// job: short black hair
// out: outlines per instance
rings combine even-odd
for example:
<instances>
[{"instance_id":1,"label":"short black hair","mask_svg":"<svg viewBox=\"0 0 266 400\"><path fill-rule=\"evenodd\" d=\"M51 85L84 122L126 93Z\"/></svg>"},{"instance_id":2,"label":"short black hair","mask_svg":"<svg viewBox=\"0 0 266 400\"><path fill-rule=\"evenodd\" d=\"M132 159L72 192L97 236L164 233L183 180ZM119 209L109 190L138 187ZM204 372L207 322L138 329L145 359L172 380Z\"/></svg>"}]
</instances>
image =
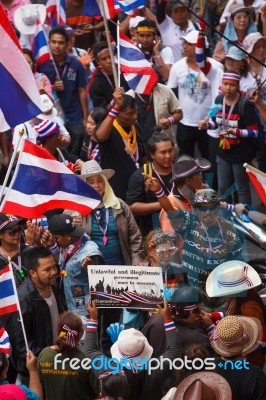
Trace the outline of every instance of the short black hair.
<instances>
[{"instance_id":1,"label":"short black hair","mask_svg":"<svg viewBox=\"0 0 266 400\"><path fill-rule=\"evenodd\" d=\"M34 270L36 270L39 266L39 260L42 258L44 258L52 256L52 255L51 251L47 248L39 247L33 247L25 252L25 265L27 269L27 271Z\"/></svg>"},{"instance_id":2,"label":"short black hair","mask_svg":"<svg viewBox=\"0 0 266 400\"><path fill-rule=\"evenodd\" d=\"M163 128L162 127L160 131L159 128L161 126L157 126L157 130L154 130L154 132L147 142L147 154L151 154L155 153L157 146L156 148L157 143L166 142L164 141L169 141L172 143L172 147L174 147L174 143L170 135L163 130Z\"/></svg>"},{"instance_id":3,"label":"short black hair","mask_svg":"<svg viewBox=\"0 0 266 400\"><path fill-rule=\"evenodd\" d=\"M136 107L136 101L134 97L130 96L131 95L124 94L123 97L123 101L119 108L119 112L123 111L127 108L134 109L132 108Z\"/></svg>"},{"instance_id":4,"label":"short black hair","mask_svg":"<svg viewBox=\"0 0 266 400\"><path fill-rule=\"evenodd\" d=\"M102 107L97 107L93 109L89 114L96 124L97 128L98 130L98 128L106 117L108 113L107 109L106 109Z\"/></svg>"},{"instance_id":5,"label":"short black hair","mask_svg":"<svg viewBox=\"0 0 266 400\"><path fill-rule=\"evenodd\" d=\"M97 59L98 53L104 49L108 49L108 43L104 41L101 41L97 43L93 46L92 51L95 58L96 59Z\"/></svg>"},{"instance_id":6,"label":"short black hair","mask_svg":"<svg viewBox=\"0 0 266 400\"><path fill-rule=\"evenodd\" d=\"M137 28L142 27L146 27L153 28L155 31L157 27L155 22L151 20L147 19L143 19L145 20L140 21L138 25L137 24Z\"/></svg>"},{"instance_id":7,"label":"short black hair","mask_svg":"<svg viewBox=\"0 0 266 400\"><path fill-rule=\"evenodd\" d=\"M68 40L69 42L69 37L66 30L65 29L63 25L57 25L56 27L50 30L49 35L49 40L51 39L52 35L57 34L62 35L65 39L67 44Z\"/></svg>"}]
</instances>

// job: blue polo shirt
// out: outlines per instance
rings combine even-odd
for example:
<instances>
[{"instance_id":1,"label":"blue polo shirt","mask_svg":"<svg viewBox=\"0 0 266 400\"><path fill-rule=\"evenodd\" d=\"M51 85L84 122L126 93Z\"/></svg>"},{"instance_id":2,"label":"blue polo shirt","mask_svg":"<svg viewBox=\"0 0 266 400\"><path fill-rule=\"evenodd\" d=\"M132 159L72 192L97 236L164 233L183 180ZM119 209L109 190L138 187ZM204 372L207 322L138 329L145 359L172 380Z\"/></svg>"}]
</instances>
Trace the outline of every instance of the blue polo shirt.
<instances>
[{"instance_id":1,"label":"blue polo shirt","mask_svg":"<svg viewBox=\"0 0 266 400\"><path fill-rule=\"evenodd\" d=\"M83 116L82 109L79 97L79 87L86 88L87 84L86 73L84 67L81 62L74 57L66 54L66 58L64 64L56 64L60 77L64 84L64 91L58 91L57 94L60 100L65 116L66 120L66 124L71 125L80 124L83 120ZM49 60L38 67L38 72L44 73L48 77L52 84L54 84L56 80L56 72L52 61Z\"/></svg>"}]
</instances>

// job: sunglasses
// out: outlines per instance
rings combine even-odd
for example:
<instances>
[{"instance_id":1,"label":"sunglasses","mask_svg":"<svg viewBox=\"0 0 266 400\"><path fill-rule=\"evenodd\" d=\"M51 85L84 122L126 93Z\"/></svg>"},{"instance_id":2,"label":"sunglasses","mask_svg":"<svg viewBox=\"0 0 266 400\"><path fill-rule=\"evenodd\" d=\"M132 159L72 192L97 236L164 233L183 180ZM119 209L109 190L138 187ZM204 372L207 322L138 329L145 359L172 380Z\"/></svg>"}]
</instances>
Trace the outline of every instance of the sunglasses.
<instances>
[{"instance_id":1,"label":"sunglasses","mask_svg":"<svg viewBox=\"0 0 266 400\"><path fill-rule=\"evenodd\" d=\"M163 255L170 254L168 255L173 255L179 250L175 247L171 247L167 249L155 249L157 255Z\"/></svg>"},{"instance_id":2,"label":"sunglasses","mask_svg":"<svg viewBox=\"0 0 266 400\"><path fill-rule=\"evenodd\" d=\"M211 206L195 206L197 210L202 211L200 212L204 212L208 210L213 211L217 209L218 205L215 205Z\"/></svg>"},{"instance_id":3,"label":"sunglasses","mask_svg":"<svg viewBox=\"0 0 266 400\"><path fill-rule=\"evenodd\" d=\"M15 236L17 234L22 232L22 228L20 227L16 228L13 228L5 230L4 233L6 233L10 236Z\"/></svg>"}]
</instances>

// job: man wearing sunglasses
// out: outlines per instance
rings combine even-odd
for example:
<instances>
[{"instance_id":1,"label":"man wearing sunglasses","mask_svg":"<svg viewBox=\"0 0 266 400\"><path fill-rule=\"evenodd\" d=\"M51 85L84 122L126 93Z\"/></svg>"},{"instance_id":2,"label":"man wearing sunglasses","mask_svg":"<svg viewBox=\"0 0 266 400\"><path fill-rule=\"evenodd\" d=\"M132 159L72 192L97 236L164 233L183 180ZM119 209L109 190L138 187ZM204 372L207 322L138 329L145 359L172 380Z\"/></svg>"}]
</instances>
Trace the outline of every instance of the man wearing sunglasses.
<instances>
[{"instance_id":1,"label":"man wearing sunglasses","mask_svg":"<svg viewBox=\"0 0 266 400\"><path fill-rule=\"evenodd\" d=\"M206 279L212 270L223 262L231 260L242 260L242 247L240 239L237 232L232 223L225 218L218 215L218 212L221 200L213 189L202 189L197 191L194 196L194 200L191 202L192 210L191 212L181 210L173 206L161 188L159 183L155 178L151 178L145 175L149 189L154 192L161 206L165 210L170 221L173 229L183 237L184 241L184 246L182 254L182 266L185 270L190 284L205 288Z\"/></svg>"}]
</instances>

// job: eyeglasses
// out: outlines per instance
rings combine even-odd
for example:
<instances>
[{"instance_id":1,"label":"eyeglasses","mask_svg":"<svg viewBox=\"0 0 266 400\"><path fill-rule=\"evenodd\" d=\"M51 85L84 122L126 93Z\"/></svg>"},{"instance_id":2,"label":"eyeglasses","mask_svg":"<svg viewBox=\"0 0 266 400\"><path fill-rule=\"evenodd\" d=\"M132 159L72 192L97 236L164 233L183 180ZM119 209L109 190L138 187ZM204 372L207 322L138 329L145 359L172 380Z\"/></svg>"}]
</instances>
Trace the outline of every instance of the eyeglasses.
<instances>
[{"instance_id":1,"label":"eyeglasses","mask_svg":"<svg viewBox=\"0 0 266 400\"><path fill-rule=\"evenodd\" d=\"M161 249L155 249L157 255L174 255L178 250L178 248L174 247L169 247L171 248Z\"/></svg>"},{"instance_id":2,"label":"eyeglasses","mask_svg":"<svg viewBox=\"0 0 266 400\"><path fill-rule=\"evenodd\" d=\"M219 206L215 205L212 205L214 206L195 206L196 208L196 210L198 210L202 212L204 212L208 210L212 211L217 210L215 209Z\"/></svg>"},{"instance_id":3,"label":"eyeglasses","mask_svg":"<svg viewBox=\"0 0 266 400\"><path fill-rule=\"evenodd\" d=\"M4 233L6 233L10 236L15 236L17 234L22 232L22 228L20 227L16 228L13 228L5 230Z\"/></svg>"}]
</instances>

